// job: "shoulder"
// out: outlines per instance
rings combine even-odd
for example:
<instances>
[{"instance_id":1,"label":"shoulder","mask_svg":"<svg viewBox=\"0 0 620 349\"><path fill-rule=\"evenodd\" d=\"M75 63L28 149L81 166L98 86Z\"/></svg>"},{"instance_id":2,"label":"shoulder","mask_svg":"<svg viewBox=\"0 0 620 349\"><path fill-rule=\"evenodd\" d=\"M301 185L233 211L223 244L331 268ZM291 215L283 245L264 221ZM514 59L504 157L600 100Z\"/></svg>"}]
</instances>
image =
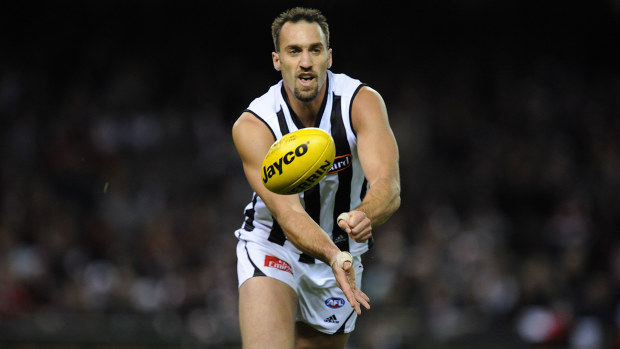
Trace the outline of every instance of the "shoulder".
<instances>
[{"instance_id":1,"label":"shoulder","mask_svg":"<svg viewBox=\"0 0 620 349\"><path fill-rule=\"evenodd\" d=\"M330 71L328 72L330 79L331 89L338 95L349 95L353 96L356 92L363 84L360 80L351 77L345 74L341 73L334 73Z\"/></svg>"},{"instance_id":2,"label":"shoulder","mask_svg":"<svg viewBox=\"0 0 620 349\"><path fill-rule=\"evenodd\" d=\"M249 164L253 166L259 166L269 147L275 140L274 136L270 128L260 119L250 112L243 112L235 122L232 127L232 138L234 145L244 164Z\"/></svg>"},{"instance_id":3,"label":"shoulder","mask_svg":"<svg viewBox=\"0 0 620 349\"><path fill-rule=\"evenodd\" d=\"M361 87L355 96L352 102L351 111L352 124L355 131L358 132L363 129L371 129L377 126L377 125L387 123L388 115L385 103L379 92L372 88L366 85Z\"/></svg>"},{"instance_id":4,"label":"shoulder","mask_svg":"<svg viewBox=\"0 0 620 349\"><path fill-rule=\"evenodd\" d=\"M384 101L380 93L376 90L366 85L364 85L359 88L354 100L354 105L359 105L363 106L369 104L384 104Z\"/></svg>"},{"instance_id":5,"label":"shoulder","mask_svg":"<svg viewBox=\"0 0 620 349\"><path fill-rule=\"evenodd\" d=\"M247 129L260 132L264 131L268 131L274 140L277 138L274 128L277 122L277 113L282 109L281 81L270 87L268 91L262 95L254 99L239 117L233 126L233 136L236 137Z\"/></svg>"},{"instance_id":6,"label":"shoulder","mask_svg":"<svg viewBox=\"0 0 620 349\"><path fill-rule=\"evenodd\" d=\"M259 116L264 117L278 112L281 107L281 81L278 84L271 86L267 92L261 96L253 100L248 107L247 111L250 111Z\"/></svg>"},{"instance_id":7,"label":"shoulder","mask_svg":"<svg viewBox=\"0 0 620 349\"><path fill-rule=\"evenodd\" d=\"M252 112L248 111L244 111L235 122L232 127L233 140L237 143L243 140L258 137L268 137L271 141L275 141L275 136L270 126L261 118Z\"/></svg>"}]
</instances>

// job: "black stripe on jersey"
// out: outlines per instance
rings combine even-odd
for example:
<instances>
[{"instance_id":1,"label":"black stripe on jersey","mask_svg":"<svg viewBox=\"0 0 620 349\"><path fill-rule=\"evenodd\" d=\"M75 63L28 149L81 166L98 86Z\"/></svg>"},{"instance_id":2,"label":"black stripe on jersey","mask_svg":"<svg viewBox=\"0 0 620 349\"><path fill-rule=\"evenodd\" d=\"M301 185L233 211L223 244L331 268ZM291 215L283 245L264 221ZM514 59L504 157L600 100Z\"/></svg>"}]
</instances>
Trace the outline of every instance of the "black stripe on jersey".
<instances>
[{"instance_id":1,"label":"black stripe on jersey","mask_svg":"<svg viewBox=\"0 0 620 349\"><path fill-rule=\"evenodd\" d=\"M299 118L290 106L288 99L288 96L285 90L284 83L283 83L281 88L281 92L282 96L291 115L291 119L299 130L300 129L305 127ZM286 126L286 122L282 110L278 114L278 119L281 130L283 134L289 133L288 126ZM284 133L284 129L286 129L286 133Z\"/></svg>"},{"instance_id":2,"label":"black stripe on jersey","mask_svg":"<svg viewBox=\"0 0 620 349\"><path fill-rule=\"evenodd\" d=\"M368 183L366 178L364 178L364 179L361 190L360 195L360 200L363 200L365 196L367 191Z\"/></svg>"},{"instance_id":3,"label":"black stripe on jersey","mask_svg":"<svg viewBox=\"0 0 620 349\"><path fill-rule=\"evenodd\" d=\"M360 194L360 200L363 200L366 194L368 187L368 183L366 178L364 178ZM374 244L374 239L371 235L371 238L367 241L368 243L368 247L370 250Z\"/></svg>"},{"instance_id":4,"label":"black stripe on jersey","mask_svg":"<svg viewBox=\"0 0 620 349\"><path fill-rule=\"evenodd\" d=\"M299 262L307 264L313 264L315 263L315 259L311 256L305 253L301 253L299 257Z\"/></svg>"},{"instance_id":5,"label":"black stripe on jersey","mask_svg":"<svg viewBox=\"0 0 620 349\"><path fill-rule=\"evenodd\" d=\"M333 334L340 334L344 333L345 327L347 322L351 317L355 311L356 310L353 310L343 323L342 326Z\"/></svg>"},{"instance_id":6,"label":"black stripe on jersey","mask_svg":"<svg viewBox=\"0 0 620 349\"><path fill-rule=\"evenodd\" d=\"M279 245L283 246L285 242L286 238L286 237L282 229L276 219L272 216L273 225L270 234L268 238L268 240Z\"/></svg>"},{"instance_id":7,"label":"black stripe on jersey","mask_svg":"<svg viewBox=\"0 0 620 349\"><path fill-rule=\"evenodd\" d=\"M254 220L255 211L255 207L257 202L257 194L255 193L254 192L252 200L252 204L250 208L246 209L244 213L245 217L243 228L247 231L251 231L255 228L253 224Z\"/></svg>"},{"instance_id":8,"label":"black stripe on jersey","mask_svg":"<svg viewBox=\"0 0 620 349\"><path fill-rule=\"evenodd\" d=\"M320 192L319 185L317 185L304 192L303 196L305 204L305 210L309 215L315 222L320 223Z\"/></svg>"},{"instance_id":9,"label":"black stripe on jersey","mask_svg":"<svg viewBox=\"0 0 620 349\"><path fill-rule=\"evenodd\" d=\"M349 251L349 239L347 234L337 226L337 216L341 213L350 211L350 203L352 172L352 167L347 168L338 172L338 189L335 198L335 205L333 213L333 217L334 227L332 233L333 240L340 250L345 251ZM335 143L336 149L336 157L352 153L348 142L346 131L342 117L341 106L341 97L334 94L333 99L331 118L331 133Z\"/></svg>"},{"instance_id":10,"label":"black stripe on jersey","mask_svg":"<svg viewBox=\"0 0 620 349\"><path fill-rule=\"evenodd\" d=\"M320 189L319 184L306 191L303 194L306 211L312 219L320 225L320 218L321 204ZM321 106L319 110L318 116L315 122L315 127L319 127L326 106L327 98L324 98ZM311 256L303 252L299 257L299 261L303 263L311 264L315 263L315 259ZM301 122L299 118L289 106L292 117L298 127ZM326 94L329 90L329 84L326 89ZM326 84L330 83L327 79ZM304 128L303 124L300 128Z\"/></svg>"},{"instance_id":11,"label":"black stripe on jersey","mask_svg":"<svg viewBox=\"0 0 620 349\"><path fill-rule=\"evenodd\" d=\"M247 248L247 241L246 243L245 248L248 259L254 268L254 270L253 277L262 276L266 276L256 265L252 260L250 256L249 252Z\"/></svg>"},{"instance_id":12,"label":"black stripe on jersey","mask_svg":"<svg viewBox=\"0 0 620 349\"><path fill-rule=\"evenodd\" d=\"M277 244L283 246L286 240L286 237L282 229L276 219L272 215L272 221L273 223L268 240ZM286 121L284 113L281 108L277 113L278 122L282 135L285 135L289 133L289 130Z\"/></svg>"},{"instance_id":13,"label":"black stripe on jersey","mask_svg":"<svg viewBox=\"0 0 620 349\"><path fill-rule=\"evenodd\" d=\"M320 209L321 211L320 203L321 202L319 185L312 188L304 192L304 196L305 210L314 221L320 224ZM306 127L291 107L283 84L282 87L281 92L291 116L292 120L299 130ZM277 113L279 125L283 135L289 133L289 130L285 118L284 113L281 111ZM324 98L318 113L317 120L316 118L314 127L319 127L327 102L327 98ZM315 263L315 259L311 256L303 252L299 257L299 261L303 263L311 264ZM329 90L329 78L326 82L326 95Z\"/></svg>"},{"instance_id":14,"label":"black stripe on jersey","mask_svg":"<svg viewBox=\"0 0 620 349\"><path fill-rule=\"evenodd\" d=\"M351 115L352 113L352 105L355 98L357 94L360 90L363 87L368 85L361 83L356 89L352 95L352 96L349 108L349 119L350 127L354 135L357 136L356 133L355 129L354 129Z\"/></svg>"},{"instance_id":15,"label":"black stripe on jersey","mask_svg":"<svg viewBox=\"0 0 620 349\"><path fill-rule=\"evenodd\" d=\"M288 96L285 90L284 84L282 84L281 91L282 96L286 104L291 115L292 121L294 122L298 129L304 128L306 127L291 107L289 103ZM327 98L324 98L323 98L322 104L318 111L317 118L315 121L314 127L319 127L327 102ZM329 79L327 79L326 82L325 97L326 97L329 90Z\"/></svg>"},{"instance_id":16,"label":"black stripe on jersey","mask_svg":"<svg viewBox=\"0 0 620 349\"><path fill-rule=\"evenodd\" d=\"M280 109L277 113L278 122L279 124L280 130L283 136L289 133L290 132L287 124L286 121L284 113L282 109Z\"/></svg>"},{"instance_id":17,"label":"black stripe on jersey","mask_svg":"<svg viewBox=\"0 0 620 349\"><path fill-rule=\"evenodd\" d=\"M246 112L248 112L252 114L265 124L269 130L272 134L273 138L274 136L274 141L276 140L276 136L274 132L267 122L258 115L251 110L247 109L243 111Z\"/></svg>"},{"instance_id":18,"label":"black stripe on jersey","mask_svg":"<svg viewBox=\"0 0 620 349\"><path fill-rule=\"evenodd\" d=\"M304 192L303 197L304 202L306 211L312 219L320 225L320 213L321 207L320 188L319 190L320 185L317 185ZM303 263L312 264L316 262L313 257L303 252L300 256L299 261Z\"/></svg>"}]
</instances>

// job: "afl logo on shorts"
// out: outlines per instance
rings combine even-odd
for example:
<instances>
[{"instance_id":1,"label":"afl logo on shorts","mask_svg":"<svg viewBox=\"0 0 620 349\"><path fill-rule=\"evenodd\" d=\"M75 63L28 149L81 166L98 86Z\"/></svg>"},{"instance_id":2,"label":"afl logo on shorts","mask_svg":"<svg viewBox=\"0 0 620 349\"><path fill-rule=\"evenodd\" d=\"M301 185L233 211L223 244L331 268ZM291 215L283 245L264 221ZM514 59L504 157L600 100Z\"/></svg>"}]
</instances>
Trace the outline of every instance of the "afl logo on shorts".
<instances>
[{"instance_id":1,"label":"afl logo on shorts","mask_svg":"<svg viewBox=\"0 0 620 349\"><path fill-rule=\"evenodd\" d=\"M343 298L331 297L325 300L326 307L327 306L333 309L341 308L345 304L345 300Z\"/></svg>"}]
</instances>

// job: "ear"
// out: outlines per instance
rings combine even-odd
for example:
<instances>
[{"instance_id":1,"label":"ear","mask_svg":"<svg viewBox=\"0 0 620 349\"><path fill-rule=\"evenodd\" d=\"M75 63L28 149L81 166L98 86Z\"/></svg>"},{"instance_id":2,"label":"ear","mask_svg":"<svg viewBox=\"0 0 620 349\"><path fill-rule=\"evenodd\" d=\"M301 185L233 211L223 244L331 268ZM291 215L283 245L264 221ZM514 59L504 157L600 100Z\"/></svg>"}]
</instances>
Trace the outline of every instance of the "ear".
<instances>
[{"instance_id":1,"label":"ear","mask_svg":"<svg viewBox=\"0 0 620 349\"><path fill-rule=\"evenodd\" d=\"M332 66L333 61L332 58L332 49L330 49L332 48L328 49L328 68L329 70Z\"/></svg>"},{"instance_id":2,"label":"ear","mask_svg":"<svg viewBox=\"0 0 620 349\"><path fill-rule=\"evenodd\" d=\"M276 52L272 52L272 59L274 68L276 71L280 71L281 70L280 63L279 54Z\"/></svg>"}]
</instances>

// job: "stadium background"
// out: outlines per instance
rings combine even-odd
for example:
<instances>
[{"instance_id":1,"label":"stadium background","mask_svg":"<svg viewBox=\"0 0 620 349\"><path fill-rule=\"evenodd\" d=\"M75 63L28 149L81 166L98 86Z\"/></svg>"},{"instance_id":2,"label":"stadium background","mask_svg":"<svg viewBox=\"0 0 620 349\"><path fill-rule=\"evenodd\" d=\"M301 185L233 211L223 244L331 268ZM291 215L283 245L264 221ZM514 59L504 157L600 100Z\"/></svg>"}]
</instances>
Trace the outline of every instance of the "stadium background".
<instances>
[{"instance_id":1,"label":"stadium background","mask_svg":"<svg viewBox=\"0 0 620 349\"><path fill-rule=\"evenodd\" d=\"M321 8L331 23L334 72L344 72L365 81L384 95L401 152L402 207L389 223L376 231L376 247L366 257L365 291L371 296L373 309L361 317L349 348L608 348L620 346L620 84L618 36L620 9L619 1L472 1L414 2L315 1L294 3ZM294 2L129 1L3 2L0 6L0 340L1 348L238 348L234 230L240 225L243 207L251 195L230 140L230 126L246 105L279 78L271 66L270 23L274 16Z\"/></svg>"}]
</instances>

